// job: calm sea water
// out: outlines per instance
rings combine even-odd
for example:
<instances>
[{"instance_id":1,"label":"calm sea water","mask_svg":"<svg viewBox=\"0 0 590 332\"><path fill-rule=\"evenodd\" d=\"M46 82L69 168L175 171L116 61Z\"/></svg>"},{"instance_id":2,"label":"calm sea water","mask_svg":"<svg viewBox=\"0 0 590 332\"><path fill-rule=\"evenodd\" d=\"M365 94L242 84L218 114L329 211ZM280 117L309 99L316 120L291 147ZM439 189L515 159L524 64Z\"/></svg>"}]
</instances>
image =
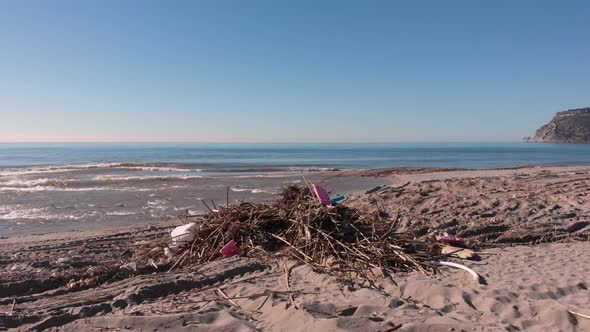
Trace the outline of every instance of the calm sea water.
<instances>
[{"instance_id":1,"label":"calm sea water","mask_svg":"<svg viewBox=\"0 0 590 332\"><path fill-rule=\"evenodd\" d=\"M96 143L47 144L27 143L0 143L0 167L19 167L35 165L55 165L123 162L146 163L165 163L182 165L182 167L208 170L285 167L375 168L407 166L483 168L528 165L567 165L590 164L590 144L491 143L433 143L343 144L200 144L193 143L171 144L136 143L132 144Z\"/></svg>"},{"instance_id":2,"label":"calm sea water","mask_svg":"<svg viewBox=\"0 0 590 332\"><path fill-rule=\"evenodd\" d=\"M64 230L96 228L166 220L183 211L197 212L205 208L200 200L214 201L219 205L226 201L226 188L230 188L231 200L265 201L272 198L283 186L302 181L298 169L306 169L310 177L319 178L321 170L410 166L429 167L477 168L508 167L526 165L590 165L590 144L478 143L358 144L99 144L0 144L0 236L23 233L40 233ZM335 178L325 185L335 194L370 188L383 182L375 179L341 180Z\"/></svg>"}]
</instances>

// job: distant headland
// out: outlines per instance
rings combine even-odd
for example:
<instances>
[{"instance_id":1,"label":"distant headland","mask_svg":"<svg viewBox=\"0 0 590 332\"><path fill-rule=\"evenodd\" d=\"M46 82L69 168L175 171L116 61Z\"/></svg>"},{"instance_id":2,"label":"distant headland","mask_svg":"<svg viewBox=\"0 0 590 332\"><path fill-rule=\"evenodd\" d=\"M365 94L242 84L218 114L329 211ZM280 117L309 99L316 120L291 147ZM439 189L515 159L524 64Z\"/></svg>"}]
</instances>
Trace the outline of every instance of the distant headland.
<instances>
[{"instance_id":1,"label":"distant headland","mask_svg":"<svg viewBox=\"0 0 590 332\"><path fill-rule=\"evenodd\" d=\"M590 107L585 108L573 109L556 113L552 120L548 124L544 125L537 130L534 137L524 137L523 140L527 142L569 143L590 143Z\"/></svg>"}]
</instances>

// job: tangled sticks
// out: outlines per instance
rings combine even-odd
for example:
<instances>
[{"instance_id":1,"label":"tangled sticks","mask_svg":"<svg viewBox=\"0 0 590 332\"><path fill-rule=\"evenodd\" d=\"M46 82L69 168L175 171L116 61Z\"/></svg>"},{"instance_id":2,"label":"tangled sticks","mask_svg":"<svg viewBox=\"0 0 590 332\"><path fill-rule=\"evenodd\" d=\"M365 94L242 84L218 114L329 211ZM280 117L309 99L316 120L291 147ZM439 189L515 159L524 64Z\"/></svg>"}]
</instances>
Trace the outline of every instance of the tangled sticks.
<instances>
[{"instance_id":1,"label":"tangled sticks","mask_svg":"<svg viewBox=\"0 0 590 332\"><path fill-rule=\"evenodd\" d=\"M382 220L377 214L365 215L358 210L343 205L327 206L318 204L309 187L290 186L285 188L279 199L270 205L249 203L242 203L228 207L219 211L213 211L200 218L188 218L188 221L197 223L194 241L176 252L178 258L174 267L204 263L223 257L219 250L229 241L234 240L245 255L266 258L277 255L284 255L292 257L312 266L315 270L336 275L356 282L373 284L375 280L375 272L389 277L393 272L413 269L428 274L434 269L429 263L436 254L437 245L416 239L410 234L396 233L396 220Z\"/></svg>"}]
</instances>

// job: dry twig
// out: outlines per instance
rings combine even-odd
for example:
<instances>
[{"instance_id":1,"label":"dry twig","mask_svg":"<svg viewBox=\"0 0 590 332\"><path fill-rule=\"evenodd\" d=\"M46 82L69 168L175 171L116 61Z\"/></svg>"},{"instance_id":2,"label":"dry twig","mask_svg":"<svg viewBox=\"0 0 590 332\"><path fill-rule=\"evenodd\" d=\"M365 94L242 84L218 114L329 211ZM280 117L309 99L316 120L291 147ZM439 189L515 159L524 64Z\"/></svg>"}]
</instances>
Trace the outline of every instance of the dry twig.
<instances>
[{"instance_id":1,"label":"dry twig","mask_svg":"<svg viewBox=\"0 0 590 332\"><path fill-rule=\"evenodd\" d=\"M385 275L404 270L417 270L425 274L431 273L434 268L429 263L439 252L438 244L417 239L411 234L396 233L397 221L384 220L377 214L364 213L359 210L342 205L328 206L319 205L305 177L306 184L302 186L290 186L284 189L281 198L270 204L260 204L244 202L229 206L215 213L211 212L200 217L187 217L188 221L200 224L195 231L195 240L189 245L177 251L178 258L169 270L185 266L201 264L224 257L218 251L231 240L235 240L243 254L252 257L266 258L278 255L289 257L299 260L310 266L316 271L328 273L360 283L375 284L375 272ZM147 252L145 259L156 258L159 253ZM210 210L206 202L200 201Z\"/></svg>"},{"instance_id":2,"label":"dry twig","mask_svg":"<svg viewBox=\"0 0 590 332\"><path fill-rule=\"evenodd\" d=\"M291 288L289 282L289 270L286 265L287 264L284 264L285 278L287 289L289 291L288 298L289 296L289 300L292 306L297 310L299 309L297 305L295 304Z\"/></svg>"}]
</instances>

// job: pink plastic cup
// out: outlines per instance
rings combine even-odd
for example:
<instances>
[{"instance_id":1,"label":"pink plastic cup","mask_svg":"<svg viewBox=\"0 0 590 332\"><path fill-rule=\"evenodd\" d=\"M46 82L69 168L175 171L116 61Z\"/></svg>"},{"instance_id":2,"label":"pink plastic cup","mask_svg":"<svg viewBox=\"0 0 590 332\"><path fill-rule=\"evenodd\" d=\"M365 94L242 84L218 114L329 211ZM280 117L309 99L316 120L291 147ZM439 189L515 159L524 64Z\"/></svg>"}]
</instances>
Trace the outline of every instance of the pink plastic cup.
<instances>
[{"instance_id":1,"label":"pink plastic cup","mask_svg":"<svg viewBox=\"0 0 590 332\"><path fill-rule=\"evenodd\" d=\"M240 251L236 244L234 240L230 240L220 251L220 253L227 257L231 257L239 254L241 252Z\"/></svg>"}]
</instances>

